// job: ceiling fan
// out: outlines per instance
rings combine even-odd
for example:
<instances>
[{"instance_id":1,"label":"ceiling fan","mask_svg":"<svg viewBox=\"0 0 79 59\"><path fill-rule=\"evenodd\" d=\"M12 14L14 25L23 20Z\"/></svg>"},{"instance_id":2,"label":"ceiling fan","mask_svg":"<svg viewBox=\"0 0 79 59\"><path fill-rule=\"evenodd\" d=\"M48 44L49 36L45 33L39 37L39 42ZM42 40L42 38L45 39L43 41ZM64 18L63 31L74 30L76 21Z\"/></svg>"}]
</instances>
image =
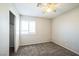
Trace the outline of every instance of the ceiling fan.
<instances>
[{"instance_id":1,"label":"ceiling fan","mask_svg":"<svg viewBox=\"0 0 79 59\"><path fill-rule=\"evenodd\" d=\"M56 12L56 10L59 5L60 4L54 3L37 3L37 7L41 8L43 12L47 13L48 12Z\"/></svg>"}]
</instances>

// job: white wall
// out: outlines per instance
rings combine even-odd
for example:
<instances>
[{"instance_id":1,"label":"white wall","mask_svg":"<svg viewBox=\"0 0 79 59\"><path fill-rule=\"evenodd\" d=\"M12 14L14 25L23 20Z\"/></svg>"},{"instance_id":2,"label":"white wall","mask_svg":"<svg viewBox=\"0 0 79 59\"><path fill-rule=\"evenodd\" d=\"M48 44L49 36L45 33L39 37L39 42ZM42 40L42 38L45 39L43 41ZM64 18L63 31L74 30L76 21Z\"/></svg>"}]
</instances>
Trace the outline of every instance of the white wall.
<instances>
[{"instance_id":1,"label":"white wall","mask_svg":"<svg viewBox=\"0 0 79 59\"><path fill-rule=\"evenodd\" d=\"M51 39L51 20L40 18L31 17L27 16L21 16L21 21L24 20L34 20L36 23L36 33L34 34L27 34L29 35L25 34L20 34L20 45L26 45L40 43L49 42ZM20 26L20 28L21 28L21 27Z\"/></svg>"},{"instance_id":2,"label":"white wall","mask_svg":"<svg viewBox=\"0 0 79 59\"><path fill-rule=\"evenodd\" d=\"M16 16L16 20L17 18L16 23L17 24L19 24L19 17L18 19L19 15L17 14L16 14L14 9L12 5L10 4L4 3L0 3L0 57L1 55L4 56L8 56L9 54L9 10L11 10ZM15 28L16 32L14 33L18 35L15 36L16 39L14 40L17 41L19 40L19 33L18 29ZM16 42L16 47L19 43ZM19 25L17 25L15 26L19 28ZM17 49L16 48L16 50L17 50Z\"/></svg>"},{"instance_id":3,"label":"white wall","mask_svg":"<svg viewBox=\"0 0 79 59\"><path fill-rule=\"evenodd\" d=\"M79 54L79 7L77 8L72 10L59 16L54 19L52 19L52 42L58 43L57 44L62 46L78 54Z\"/></svg>"},{"instance_id":4,"label":"white wall","mask_svg":"<svg viewBox=\"0 0 79 59\"><path fill-rule=\"evenodd\" d=\"M9 7L6 7L9 5L5 4L0 4L0 57L2 55L6 55L4 56L9 55L9 15L8 11Z\"/></svg>"}]
</instances>

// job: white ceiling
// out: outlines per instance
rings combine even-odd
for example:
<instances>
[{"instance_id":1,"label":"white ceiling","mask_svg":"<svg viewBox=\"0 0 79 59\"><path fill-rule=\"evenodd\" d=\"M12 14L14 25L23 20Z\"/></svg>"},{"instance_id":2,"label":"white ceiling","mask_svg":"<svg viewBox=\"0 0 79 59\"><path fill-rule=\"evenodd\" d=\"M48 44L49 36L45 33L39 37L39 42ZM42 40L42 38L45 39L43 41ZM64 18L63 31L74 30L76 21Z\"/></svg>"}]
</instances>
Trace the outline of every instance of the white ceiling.
<instances>
[{"instance_id":1,"label":"white ceiling","mask_svg":"<svg viewBox=\"0 0 79 59\"><path fill-rule=\"evenodd\" d=\"M37 8L37 3L17 3L15 4L14 4L19 13L22 15L32 16L37 17L49 18L53 18L59 15L72 9L78 6L79 6L79 4L77 3L61 3L61 4L56 10L56 12L51 12L46 14L42 12L42 11L38 6Z\"/></svg>"}]
</instances>

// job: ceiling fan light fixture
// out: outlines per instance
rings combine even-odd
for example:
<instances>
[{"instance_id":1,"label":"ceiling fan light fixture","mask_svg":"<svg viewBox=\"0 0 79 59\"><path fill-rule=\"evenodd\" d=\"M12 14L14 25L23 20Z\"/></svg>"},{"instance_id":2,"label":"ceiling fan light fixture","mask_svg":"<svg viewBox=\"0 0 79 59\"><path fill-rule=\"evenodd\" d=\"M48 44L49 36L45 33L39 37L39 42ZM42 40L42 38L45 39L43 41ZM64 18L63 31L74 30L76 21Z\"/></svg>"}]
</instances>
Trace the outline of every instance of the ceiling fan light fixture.
<instances>
[{"instance_id":1,"label":"ceiling fan light fixture","mask_svg":"<svg viewBox=\"0 0 79 59\"><path fill-rule=\"evenodd\" d=\"M56 10L59 5L60 4L54 3L40 3L38 7L40 7L43 11L44 12L52 12L53 10L53 13L55 9Z\"/></svg>"},{"instance_id":2,"label":"ceiling fan light fixture","mask_svg":"<svg viewBox=\"0 0 79 59\"><path fill-rule=\"evenodd\" d=\"M50 8L49 8L45 11L50 12L53 10Z\"/></svg>"}]
</instances>

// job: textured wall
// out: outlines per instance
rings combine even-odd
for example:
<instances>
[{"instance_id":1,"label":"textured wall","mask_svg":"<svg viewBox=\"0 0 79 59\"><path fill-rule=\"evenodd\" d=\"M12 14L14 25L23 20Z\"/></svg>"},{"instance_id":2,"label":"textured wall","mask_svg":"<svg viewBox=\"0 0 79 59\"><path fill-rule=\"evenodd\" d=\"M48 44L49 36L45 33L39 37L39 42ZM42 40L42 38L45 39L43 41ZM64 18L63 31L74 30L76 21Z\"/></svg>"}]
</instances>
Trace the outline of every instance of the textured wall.
<instances>
[{"instance_id":1,"label":"textured wall","mask_svg":"<svg viewBox=\"0 0 79 59\"><path fill-rule=\"evenodd\" d=\"M77 8L72 10L59 16L54 19L52 19L52 42L54 42L72 51L78 54L79 54L79 7Z\"/></svg>"},{"instance_id":2,"label":"textured wall","mask_svg":"<svg viewBox=\"0 0 79 59\"><path fill-rule=\"evenodd\" d=\"M21 21L24 20L24 21L27 20L35 21L36 23L36 29L35 27L36 31L34 34L20 34L20 45L24 45L33 44L47 42L49 42L51 38L51 20L40 18L31 17L27 16L21 16ZM20 26L20 28L21 28L21 27Z\"/></svg>"},{"instance_id":3,"label":"textured wall","mask_svg":"<svg viewBox=\"0 0 79 59\"><path fill-rule=\"evenodd\" d=\"M0 4L0 57L2 55L6 55L4 56L9 55L9 16L8 12L9 14L8 9L9 9L8 4Z\"/></svg>"}]
</instances>

